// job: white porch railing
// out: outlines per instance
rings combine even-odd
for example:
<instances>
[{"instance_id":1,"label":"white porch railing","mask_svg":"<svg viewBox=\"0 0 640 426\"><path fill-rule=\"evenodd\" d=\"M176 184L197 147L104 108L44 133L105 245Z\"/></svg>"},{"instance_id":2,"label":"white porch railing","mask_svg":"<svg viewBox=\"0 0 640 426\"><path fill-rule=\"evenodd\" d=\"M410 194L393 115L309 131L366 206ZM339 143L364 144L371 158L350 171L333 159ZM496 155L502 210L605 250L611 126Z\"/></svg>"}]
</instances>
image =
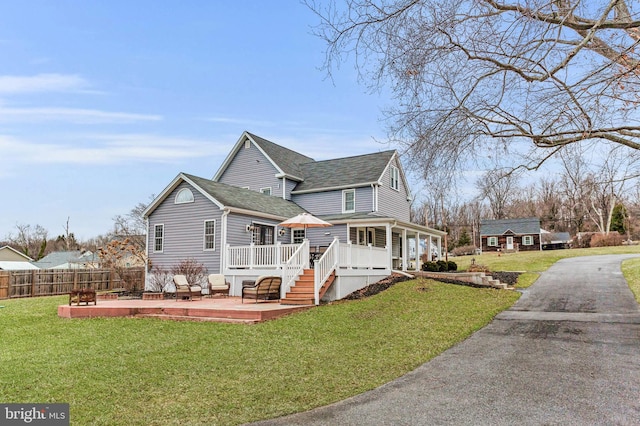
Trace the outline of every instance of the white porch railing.
<instances>
[{"instance_id":1,"label":"white porch railing","mask_svg":"<svg viewBox=\"0 0 640 426\"><path fill-rule=\"evenodd\" d=\"M302 274L304 269L309 267L309 240L304 239L302 245L296 245L297 249L290 257L283 267L281 293L281 297L284 297L294 284L297 278Z\"/></svg>"},{"instance_id":2,"label":"white porch railing","mask_svg":"<svg viewBox=\"0 0 640 426\"><path fill-rule=\"evenodd\" d=\"M386 248L373 247L372 245L365 246L349 243L339 243L339 253L338 266L341 268L347 268L352 269L356 268L361 269L383 269L388 267L389 263L389 255Z\"/></svg>"},{"instance_id":3,"label":"white porch railing","mask_svg":"<svg viewBox=\"0 0 640 426\"><path fill-rule=\"evenodd\" d=\"M322 285L336 269L338 264L339 250L339 241L336 237L319 260L314 263L314 296L315 304L318 305L320 301L320 297L319 292Z\"/></svg>"},{"instance_id":4,"label":"white porch railing","mask_svg":"<svg viewBox=\"0 0 640 426\"><path fill-rule=\"evenodd\" d=\"M252 244L248 246L226 246L226 265L228 269L250 269L271 268L278 269L291 258L294 253L301 246L298 244L283 244L279 243L275 245L258 245Z\"/></svg>"}]
</instances>

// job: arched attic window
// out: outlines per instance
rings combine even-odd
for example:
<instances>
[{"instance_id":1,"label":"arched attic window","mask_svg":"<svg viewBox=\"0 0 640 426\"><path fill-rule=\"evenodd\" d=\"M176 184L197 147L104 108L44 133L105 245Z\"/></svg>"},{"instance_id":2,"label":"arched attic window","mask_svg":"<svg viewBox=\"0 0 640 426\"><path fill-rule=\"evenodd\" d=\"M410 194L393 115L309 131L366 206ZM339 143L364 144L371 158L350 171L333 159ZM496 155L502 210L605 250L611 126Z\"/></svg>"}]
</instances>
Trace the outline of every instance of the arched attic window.
<instances>
[{"instance_id":1,"label":"arched attic window","mask_svg":"<svg viewBox=\"0 0 640 426\"><path fill-rule=\"evenodd\" d=\"M175 198L175 204L189 203L194 202L194 198L193 194L191 190L187 188L182 188L177 194Z\"/></svg>"}]
</instances>

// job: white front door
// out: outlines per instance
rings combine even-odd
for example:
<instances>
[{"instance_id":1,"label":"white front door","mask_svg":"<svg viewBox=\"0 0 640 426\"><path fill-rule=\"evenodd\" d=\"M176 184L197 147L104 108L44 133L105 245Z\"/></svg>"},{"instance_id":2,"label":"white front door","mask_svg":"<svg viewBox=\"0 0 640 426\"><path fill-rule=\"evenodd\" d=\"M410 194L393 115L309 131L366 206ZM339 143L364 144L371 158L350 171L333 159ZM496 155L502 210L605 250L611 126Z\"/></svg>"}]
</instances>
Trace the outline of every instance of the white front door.
<instances>
[{"instance_id":1,"label":"white front door","mask_svg":"<svg viewBox=\"0 0 640 426\"><path fill-rule=\"evenodd\" d=\"M508 236L507 238L506 236L506 249L509 250L513 250L514 246L513 242L514 240L512 236Z\"/></svg>"}]
</instances>

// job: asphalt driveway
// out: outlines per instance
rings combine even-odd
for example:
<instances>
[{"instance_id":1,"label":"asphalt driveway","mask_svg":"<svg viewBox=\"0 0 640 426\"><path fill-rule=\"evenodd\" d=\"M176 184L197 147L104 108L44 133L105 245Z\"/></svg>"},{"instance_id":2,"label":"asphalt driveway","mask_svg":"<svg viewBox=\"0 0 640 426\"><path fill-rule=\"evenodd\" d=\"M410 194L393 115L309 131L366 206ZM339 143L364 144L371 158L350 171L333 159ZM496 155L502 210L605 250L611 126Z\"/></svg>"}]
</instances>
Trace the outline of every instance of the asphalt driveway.
<instances>
[{"instance_id":1,"label":"asphalt driveway","mask_svg":"<svg viewBox=\"0 0 640 426\"><path fill-rule=\"evenodd\" d=\"M565 259L550 267L511 309L498 315L493 322L469 338L405 376L371 391L331 405L306 412L258 423L264 425L521 425L590 425L601 424L640 425L640 310L620 271L621 261L636 255L613 255Z\"/></svg>"}]
</instances>

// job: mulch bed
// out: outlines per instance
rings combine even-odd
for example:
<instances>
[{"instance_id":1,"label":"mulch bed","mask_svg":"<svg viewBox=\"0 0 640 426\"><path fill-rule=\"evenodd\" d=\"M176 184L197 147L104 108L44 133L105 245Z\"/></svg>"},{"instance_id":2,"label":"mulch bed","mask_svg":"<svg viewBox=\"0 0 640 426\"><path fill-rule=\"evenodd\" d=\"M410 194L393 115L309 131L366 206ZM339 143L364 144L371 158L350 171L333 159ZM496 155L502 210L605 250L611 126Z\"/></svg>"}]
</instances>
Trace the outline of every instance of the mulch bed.
<instances>
[{"instance_id":1,"label":"mulch bed","mask_svg":"<svg viewBox=\"0 0 640 426\"><path fill-rule=\"evenodd\" d=\"M354 292L346 296L341 300L355 300L364 298L372 296L381 292L389 288L395 284L399 282L407 281L412 278L402 275L398 274L394 274L384 279Z\"/></svg>"},{"instance_id":2,"label":"mulch bed","mask_svg":"<svg viewBox=\"0 0 640 426\"><path fill-rule=\"evenodd\" d=\"M386 278L352 293L343 298L342 300L356 300L375 295L389 288L399 282L407 281L412 278L398 274L394 274ZM521 273L517 272L498 271L496 272L489 272L488 275L491 275L494 279L498 279L502 283L512 286L516 284L518 278ZM478 285L464 281L457 280L450 278L438 278L437 281L453 284L461 285L480 288L485 288L486 286Z\"/></svg>"}]
</instances>

